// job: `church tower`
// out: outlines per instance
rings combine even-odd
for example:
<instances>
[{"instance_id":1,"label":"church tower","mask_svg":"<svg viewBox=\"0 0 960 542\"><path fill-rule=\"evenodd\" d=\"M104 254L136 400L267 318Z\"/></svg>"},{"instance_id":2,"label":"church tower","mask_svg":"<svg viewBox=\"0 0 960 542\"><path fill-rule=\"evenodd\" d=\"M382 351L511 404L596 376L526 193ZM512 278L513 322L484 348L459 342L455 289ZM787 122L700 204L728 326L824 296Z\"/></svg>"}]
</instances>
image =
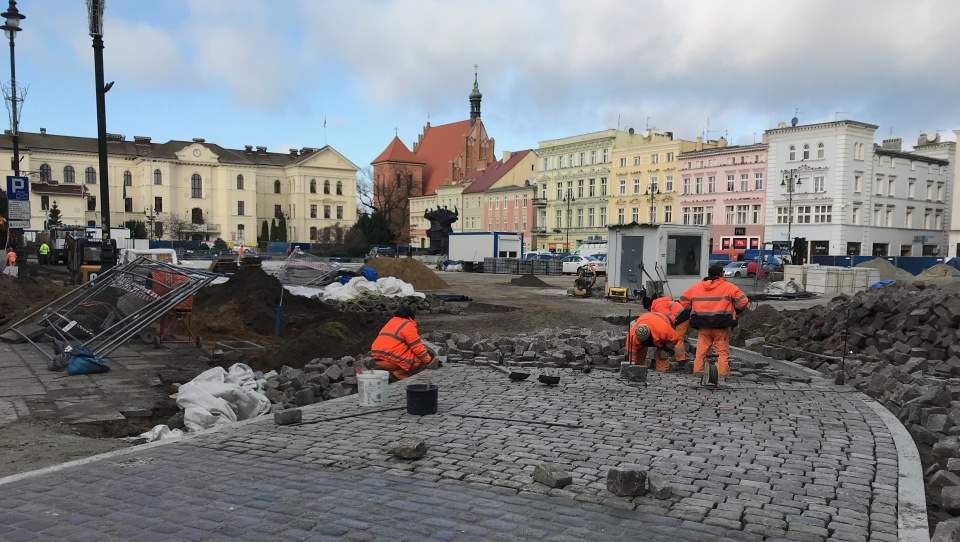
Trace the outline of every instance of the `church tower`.
<instances>
[{"instance_id":1,"label":"church tower","mask_svg":"<svg viewBox=\"0 0 960 542\"><path fill-rule=\"evenodd\" d=\"M482 97L478 87L476 64L475 66L475 80L473 90L469 93L470 109L470 126L472 127L480 117L481 114L480 109L480 105Z\"/></svg>"}]
</instances>

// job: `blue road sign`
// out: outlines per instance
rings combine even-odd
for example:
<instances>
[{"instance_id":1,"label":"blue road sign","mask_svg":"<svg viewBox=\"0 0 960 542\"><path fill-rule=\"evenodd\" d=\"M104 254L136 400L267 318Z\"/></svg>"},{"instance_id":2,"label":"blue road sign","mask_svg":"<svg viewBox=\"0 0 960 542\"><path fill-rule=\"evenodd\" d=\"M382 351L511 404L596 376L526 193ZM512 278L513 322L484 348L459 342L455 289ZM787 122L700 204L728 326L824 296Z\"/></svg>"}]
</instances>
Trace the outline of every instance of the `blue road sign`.
<instances>
[{"instance_id":1,"label":"blue road sign","mask_svg":"<svg viewBox=\"0 0 960 542\"><path fill-rule=\"evenodd\" d=\"M7 186L8 200L25 201L29 201L29 178L27 177L7 176Z\"/></svg>"}]
</instances>

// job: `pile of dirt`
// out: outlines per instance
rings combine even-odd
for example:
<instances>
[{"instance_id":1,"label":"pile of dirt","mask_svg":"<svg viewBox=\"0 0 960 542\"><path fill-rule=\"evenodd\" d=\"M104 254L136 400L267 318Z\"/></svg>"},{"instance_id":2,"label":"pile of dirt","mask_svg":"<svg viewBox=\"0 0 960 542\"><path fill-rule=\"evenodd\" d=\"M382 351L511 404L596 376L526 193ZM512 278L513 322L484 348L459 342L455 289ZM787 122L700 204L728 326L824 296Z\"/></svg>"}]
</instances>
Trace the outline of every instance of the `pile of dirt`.
<instances>
[{"instance_id":1,"label":"pile of dirt","mask_svg":"<svg viewBox=\"0 0 960 542\"><path fill-rule=\"evenodd\" d=\"M510 284L517 286L528 287L551 287L550 285L534 275L530 274L528 275L523 275L510 281Z\"/></svg>"},{"instance_id":2,"label":"pile of dirt","mask_svg":"<svg viewBox=\"0 0 960 542\"><path fill-rule=\"evenodd\" d=\"M14 277L10 275L0 275L0 327L12 324L56 299L70 292L72 288L58 281L53 281L43 277Z\"/></svg>"},{"instance_id":3,"label":"pile of dirt","mask_svg":"<svg viewBox=\"0 0 960 542\"><path fill-rule=\"evenodd\" d=\"M433 271L414 258L401 258L379 257L369 261L363 268L371 268L375 269L379 277L394 277L410 284L418 291L427 291L445 289L450 286Z\"/></svg>"},{"instance_id":4,"label":"pile of dirt","mask_svg":"<svg viewBox=\"0 0 960 542\"><path fill-rule=\"evenodd\" d=\"M760 304L756 309L746 311L739 316L737 320L738 324L733 330L731 334L731 344L735 346L743 346L745 339L757 336L762 335L764 330L770 327L777 327L785 316L770 304Z\"/></svg>"},{"instance_id":5,"label":"pile of dirt","mask_svg":"<svg viewBox=\"0 0 960 542\"><path fill-rule=\"evenodd\" d=\"M242 268L225 283L207 287L196 294L191 322L194 332L203 338L205 344L212 348L217 341L230 340L248 341L267 347L264 353L246 359L253 369L267 371L287 365L299 369L314 358L340 358L344 356L358 356L368 351L373 340L386 321L385 317L360 313L344 313L316 298L297 296L283 290L279 281L259 268ZM282 294L281 324L279 337L274 336L277 313Z\"/></svg>"},{"instance_id":6,"label":"pile of dirt","mask_svg":"<svg viewBox=\"0 0 960 542\"><path fill-rule=\"evenodd\" d=\"M938 264L925 270L918 275L918 279L947 278L954 277L955 275L960 273L957 269L950 265L946 264Z\"/></svg>"},{"instance_id":7,"label":"pile of dirt","mask_svg":"<svg viewBox=\"0 0 960 542\"><path fill-rule=\"evenodd\" d=\"M888 261L880 257L858 264L857 267L878 269L880 272L880 280L912 281L916 278L910 273L904 270L898 268Z\"/></svg>"}]
</instances>

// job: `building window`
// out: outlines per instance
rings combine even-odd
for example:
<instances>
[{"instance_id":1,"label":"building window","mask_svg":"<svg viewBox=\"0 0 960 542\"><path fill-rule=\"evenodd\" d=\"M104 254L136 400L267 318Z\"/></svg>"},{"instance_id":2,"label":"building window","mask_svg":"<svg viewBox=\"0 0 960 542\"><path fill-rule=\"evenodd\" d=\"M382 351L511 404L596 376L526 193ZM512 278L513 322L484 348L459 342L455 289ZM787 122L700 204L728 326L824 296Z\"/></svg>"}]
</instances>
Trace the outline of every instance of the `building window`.
<instances>
[{"instance_id":1,"label":"building window","mask_svg":"<svg viewBox=\"0 0 960 542\"><path fill-rule=\"evenodd\" d=\"M708 179L708 193L715 193L716 191L716 184L715 177L713 176L709 176Z\"/></svg>"},{"instance_id":2,"label":"building window","mask_svg":"<svg viewBox=\"0 0 960 542\"><path fill-rule=\"evenodd\" d=\"M732 193L735 189L735 176L733 175L727 175L727 191Z\"/></svg>"},{"instance_id":3,"label":"building window","mask_svg":"<svg viewBox=\"0 0 960 542\"><path fill-rule=\"evenodd\" d=\"M343 206L338 205L336 208L336 217L339 221L343 219Z\"/></svg>"},{"instance_id":4,"label":"building window","mask_svg":"<svg viewBox=\"0 0 960 542\"><path fill-rule=\"evenodd\" d=\"M855 175L854 180L854 193L860 193L862 190L862 176L858 174L859 175Z\"/></svg>"},{"instance_id":5,"label":"building window","mask_svg":"<svg viewBox=\"0 0 960 542\"><path fill-rule=\"evenodd\" d=\"M673 162L674 160L674 154L673 152L669 152L667 153L666 154L666 162Z\"/></svg>"},{"instance_id":6,"label":"building window","mask_svg":"<svg viewBox=\"0 0 960 542\"><path fill-rule=\"evenodd\" d=\"M832 205L815 205L814 208L814 223L832 223Z\"/></svg>"},{"instance_id":7,"label":"building window","mask_svg":"<svg viewBox=\"0 0 960 542\"><path fill-rule=\"evenodd\" d=\"M75 183L75 171L73 167L69 165L64 167L63 172L64 182L72 184Z\"/></svg>"},{"instance_id":8,"label":"building window","mask_svg":"<svg viewBox=\"0 0 960 542\"><path fill-rule=\"evenodd\" d=\"M704 207L698 206L691 209L692 221L692 225L704 225Z\"/></svg>"},{"instance_id":9,"label":"building window","mask_svg":"<svg viewBox=\"0 0 960 542\"><path fill-rule=\"evenodd\" d=\"M936 200L940 202L944 201L944 185L943 183L939 183L937 184L936 195Z\"/></svg>"},{"instance_id":10,"label":"building window","mask_svg":"<svg viewBox=\"0 0 960 542\"><path fill-rule=\"evenodd\" d=\"M569 154L568 157L568 167L574 167L575 164L574 159L574 154Z\"/></svg>"},{"instance_id":11,"label":"building window","mask_svg":"<svg viewBox=\"0 0 960 542\"><path fill-rule=\"evenodd\" d=\"M91 212L95 212L96 210L96 197L92 196L88 196L87 199L87 211Z\"/></svg>"},{"instance_id":12,"label":"building window","mask_svg":"<svg viewBox=\"0 0 960 542\"><path fill-rule=\"evenodd\" d=\"M241 224L240 223L237 227L237 239L240 240L244 240L245 238L245 225Z\"/></svg>"},{"instance_id":13,"label":"building window","mask_svg":"<svg viewBox=\"0 0 960 542\"><path fill-rule=\"evenodd\" d=\"M315 179L311 179L309 185L309 193L314 194L318 193L317 192L317 183Z\"/></svg>"},{"instance_id":14,"label":"building window","mask_svg":"<svg viewBox=\"0 0 960 542\"><path fill-rule=\"evenodd\" d=\"M153 211L157 213L159 213L163 212L163 198L158 196L155 197L154 207Z\"/></svg>"},{"instance_id":15,"label":"building window","mask_svg":"<svg viewBox=\"0 0 960 542\"><path fill-rule=\"evenodd\" d=\"M852 224L856 225L861 223L861 207L852 207L852 218L851 220Z\"/></svg>"},{"instance_id":16,"label":"building window","mask_svg":"<svg viewBox=\"0 0 960 542\"><path fill-rule=\"evenodd\" d=\"M124 212L128 213L132 213L133 211L133 199L131 198L125 198L124 201Z\"/></svg>"},{"instance_id":17,"label":"building window","mask_svg":"<svg viewBox=\"0 0 960 542\"><path fill-rule=\"evenodd\" d=\"M934 229L941 230L943 227L943 220L942 211L939 210L935 211Z\"/></svg>"},{"instance_id":18,"label":"building window","mask_svg":"<svg viewBox=\"0 0 960 542\"><path fill-rule=\"evenodd\" d=\"M582 166L584 165L585 161L585 154L586 153L583 152L579 153L579 165Z\"/></svg>"},{"instance_id":19,"label":"building window","mask_svg":"<svg viewBox=\"0 0 960 542\"><path fill-rule=\"evenodd\" d=\"M924 214L923 227L925 229L932 229L931 218L931 211L930 209L926 209ZM889 214L889 209L888 212Z\"/></svg>"},{"instance_id":20,"label":"building window","mask_svg":"<svg viewBox=\"0 0 960 542\"><path fill-rule=\"evenodd\" d=\"M603 149L602 154L602 163L607 163L608 161L608 149Z\"/></svg>"},{"instance_id":21,"label":"building window","mask_svg":"<svg viewBox=\"0 0 960 542\"><path fill-rule=\"evenodd\" d=\"M595 226L595 209L591 207L591 208L588 209L588 221L587 225L591 228Z\"/></svg>"},{"instance_id":22,"label":"building window","mask_svg":"<svg viewBox=\"0 0 960 542\"><path fill-rule=\"evenodd\" d=\"M626 167L627 163L626 165L627 159L625 158L620 158L620 167Z\"/></svg>"},{"instance_id":23,"label":"building window","mask_svg":"<svg viewBox=\"0 0 960 542\"><path fill-rule=\"evenodd\" d=\"M547 157L543 158L543 162L542 169L545 171L549 169L548 164L549 166L548 159Z\"/></svg>"},{"instance_id":24,"label":"building window","mask_svg":"<svg viewBox=\"0 0 960 542\"><path fill-rule=\"evenodd\" d=\"M749 174L741 174L740 187L740 191L749 191Z\"/></svg>"},{"instance_id":25,"label":"building window","mask_svg":"<svg viewBox=\"0 0 960 542\"><path fill-rule=\"evenodd\" d=\"M824 143L820 142L819 144L818 142L817 153L817 158L819 159L823 159L825 155L825 147Z\"/></svg>"},{"instance_id":26,"label":"building window","mask_svg":"<svg viewBox=\"0 0 960 542\"><path fill-rule=\"evenodd\" d=\"M672 206L670 205L665 205L664 208L664 222L668 223L672 223L673 219L672 218Z\"/></svg>"},{"instance_id":27,"label":"building window","mask_svg":"<svg viewBox=\"0 0 960 542\"><path fill-rule=\"evenodd\" d=\"M748 223L749 205L736 205L736 220L738 225L744 225Z\"/></svg>"},{"instance_id":28,"label":"building window","mask_svg":"<svg viewBox=\"0 0 960 542\"><path fill-rule=\"evenodd\" d=\"M666 175L665 178L664 190L667 192L673 192L674 188L673 183L673 176L671 175Z\"/></svg>"},{"instance_id":29,"label":"building window","mask_svg":"<svg viewBox=\"0 0 960 542\"><path fill-rule=\"evenodd\" d=\"M603 227L607 226L607 210L605 206L604 207L600 207L599 211L598 226Z\"/></svg>"},{"instance_id":30,"label":"building window","mask_svg":"<svg viewBox=\"0 0 960 542\"><path fill-rule=\"evenodd\" d=\"M752 224L760 224L761 218L761 205L756 204L752 206Z\"/></svg>"},{"instance_id":31,"label":"building window","mask_svg":"<svg viewBox=\"0 0 960 542\"><path fill-rule=\"evenodd\" d=\"M323 219L330 219L331 217L331 206L329 205L324 205L323 211L324 213Z\"/></svg>"},{"instance_id":32,"label":"building window","mask_svg":"<svg viewBox=\"0 0 960 542\"><path fill-rule=\"evenodd\" d=\"M595 197L595 179L589 179L588 187L588 191L589 197ZM524 206L526 206L526 199L524 199Z\"/></svg>"},{"instance_id":33,"label":"building window","mask_svg":"<svg viewBox=\"0 0 960 542\"><path fill-rule=\"evenodd\" d=\"M583 198L584 196L584 179L583 181L582 179L577 181L577 197L579 198Z\"/></svg>"},{"instance_id":34,"label":"building window","mask_svg":"<svg viewBox=\"0 0 960 542\"><path fill-rule=\"evenodd\" d=\"M631 214L632 222L639 222L639 208L634 206L631 210Z\"/></svg>"},{"instance_id":35,"label":"building window","mask_svg":"<svg viewBox=\"0 0 960 542\"><path fill-rule=\"evenodd\" d=\"M282 192L282 187L281 183L278 179L274 181L274 186L273 193L276 194L281 194Z\"/></svg>"},{"instance_id":36,"label":"building window","mask_svg":"<svg viewBox=\"0 0 960 542\"><path fill-rule=\"evenodd\" d=\"M202 208L196 207L191 210L191 220L192 224L204 224L204 218Z\"/></svg>"},{"instance_id":37,"label":"building window","mask_svg":"<svg viewBox=\"0 0 960 542\"><path fill-rule=\"evenodd\" d=\"M893 227L893 206L887 206L885 210L885 220L884 222L887 227Z\"/></svg>"},{"instance_id":38,"label":"building window","mask_svg":"<svg viewBox=\"0 0 960 542\"><path fill-rule=\"evenodd\" d=\"M725 206L726 221L725 223L729 225L734 224L734 219L735 221L734 214L734 206L730 205Z\"/></svg>"},{"instance_id":39,"label":"building window","mask_svg":"<svg viewBox=\"0 0 960 542\"><path fill-rule=\"evenodd\" d=\"M634 180L633 178L633 194L639 194L640 192L640 180L639 178L635 178Z\"/></svg>"},{"instance_id":40,"label":"building window","mask_svg":"<svg viewBox=\"0 0 960 542\"><path fill-rule=\"evenodd\" d=\"M237 212L238 216L244 216L245 214L245 202L243 201L238 201L237 204Z\"/></svg>"},{"instance_id":41,"label":"building window","mask_svg":"<svg viewBox=\"0 0 960 542\"><path fill-rule=\"evenodd\" d=\"M634 156L634 165L636 166L641 165L641 158L640 156L636 156L635 158Z\"/></svg>"},{"instance_id":42,"label":"building window","mask_svg":"<svg viewBox=\"0 0 960 542\"><path fill-rule=\"evenodd\" d=\"M811 206L801 206L796 207L794 215L794 222L800 224L809 224L811 221Z\"/></svg>"},{"instance_id":43,"label":"building window","mask_svg":"<svg viewBox=\"0 0 960 542\"><path fill-rule=\"evenodd\" d=\"M85 170L85 184L96 184L97 180L97 175L95 169L91 167L87 167Z\"/></svg>"},{"instance_id":44,"label":"building window","mask_svg":"<svg viewBox=\"0 0 960 542\"><path fill-rule=\"evenodd\" d=\"M202 179L200 175L195 173L191 178L191 198L202 198Z\"/></svg>"},{"instance_id":45,"label":"building window","mask_svg":"<svg viewBox=\"0 0 960 542\"><path fill-rule=\"evenodd\" d=\"M274 205L274 218L281 218L282 216L282 209L281 205Z\"/></svg>"},{"instance_id":46,"label":"building window","mask_svg":"<svg viewBox=\"0 0 960 542\"><path fill-rule=\"evenodd\" d=\"M659 163L659 155L657 154L652 154L650 158L651 158L651 164L655 164Z\"/></svg>"},{"instance_id":47,"label":"building window","mask_svg":"<svg viewBox=\"0 0 960 542\"><path fill-rule=\"evenodd\" d=\"M606 197L608 192L607 187L607 178L603 177L600 178L601 197Z\"/></svg>"},{"instance_id":48,"label":"building window","mask_svg":"<svg viewBox=\"0 0 960 542\"><path fill-rule=\"evenodd\" d=\"M592 149L590 157L590 164L596 164L597 155L597 151Z\"/></svg>"},{"instance_id":49,"label":"building window","mask_svg":"<svg viewBox=\"0 0 960 542\"><path fill-rule=\"evenodd\" d=\"M788 212L789 208L787 207L777 207L777 224L787 224L789 220Z\"/></svg>"},{"instance_id":50,"label":"building window","mask_svg":"<svg viewBox=\"0 0 960 542\"><path fill-rule=\"evenodd\" d=\"M622 178L619 182L619 195L625 195L626 193L626 180Z\"/></svg>"},{"instance_id":51,"label":"building window","mask_svg":"<svg viewBox=\"0 0 960 542\"><path fill-rule=\"evenodd\" d=\"M907 197L912 200L915 196L915 190L916 180L914 179L909 179L908 182L908 193Z\"/></svg>"},{"instance_id":52,"label":"building window","mask_svg":"<svg viewBox=\"0 0 960 542\"><path fill-rule=\"evenodd\" d=\"M52 180L52 171L51 167L47 164L42 164L40 167L40 182L48 182Z\"/></svg>"},{"instance_id":53,"label":"building window","mask_svg":"<svg viewBox=\"0 0 960 542\"><path fill-rule=\"evenodd\" d=\"M155 169L154 174L154 185L162 185L162 174L161 170L157 169Z\"/></svg>"},{"instance_id":54,"label":"building window","mask_svg":"<svg viewBox=\"0 0 960 542\"><path fill-rule=\"evenodd\" d=\"M755 173L755 189L758 190L762 190L763 188L763 173L761 172L757 172L759 173Z\"/></svg>"},{"instance_id":55,"label":"building window","mask_svg":"<svg viewBox=\"0 0 960 542\"><path fill-rule=\"evenodd\" d=\"M814 186L814 192L820 193L825 192L825 184L823 176L816 176L813 178Z\"/></svg>"},{"instance_id":56,"label":"building window","mask_svg":"<svg viewBox=\"0 0 960 542\"><path fill-rule=\"evenodd\" d=\"M342 181L337 181L336 188L336 195L343 195L342 190Z\"/></svg>"},{"instance_id":57,"label":"building window","mask_svg":"<svg viewBox=\"0 0 960 542\"><path fill-rule=\"evenodd\" d=\"M565 156L561 155L559 156L558 157L558 168L563 168L564 166L564 157Z\"/></svg>"},{"instance_id":58,"label":"building window","mask_svg":"<svg viewBox=\"0 0 960 542\"><path fill-rule=\"evenodd\" d=\"M132 186L132 175L130 171L124 171L123 176L123 186Z\"/></svg>"},{"instance_id":59,"label":"building window","mask_svg":"<svg viewBox=\"0 0 960 542\"><path fill-rule=\"evenodd\" d=\"M905 215L905 220L904 227L910 229L913 225L913 212L914 212L913 208L907 208Z\"/></svg>"},{"instance_id":60,"label":"building window","mask_svg":"<svg viewBox=\"0 0 960 542\"><path fill-rule=\"evenodd\" d=\"M685 195L690 194L690 178L684 178L683 181L683 192L681 192Z\"/></svg>"},{"instance_id":61,"label":"building window","mask_svg":"<svg viewBox=\"0 0 960 542\"><path fill-rule=\"evenodd\" d=\"M49 200L49 196L43 195L45 196L41 196L41 210L46 211L48 211L50 208Z\"/></svg>"},{"instance_id":62,"label":"building window","mask_svg":"<svg viewBox=\"0 0 960 542\"><path fill-rule=\"evenodd\" d=\"M696 177L695 180L695 194L701 194L702 192L703 186L703 181L702 177Z\"/></svg>"},{"instance_id":63,"label":"building window","mask_svg":"<svg viewBox=\"0 0 960 542\"><path fill-rule=\"evenodd\" d=\"M926 200L930 201L931 200L933 199L933 184L932 180L927 182L926 191Z\"/></svg>"},{"instance_id":64,"label":"building window","mask_svg":"<svg viewBox=\"0 0 960 542\"><path fill-rule=\"evenodd\" d=\"M649 182L649 191L652 193L658 193L659 188L658 183L658 178L655 176L651 176Z\"/></svg>"},{"instance_id":65,"label":"building window","mask_svg":"<svg viewBox=\"0 0 960 542\"><path fill-rule=\"evenodd\" d=\"M236 187L239 191L244 189L244 179L242 174L238 174L236 180Z\"/></svg>"},{"instance_id":66,"label":"building window","mask_svg":"<svg viewBox=\"0 0 960 542\"><path fill-rule=\"evenodd\" d=\"M578 228L582 228L583 226L583 209L579 207L576 211L576 227Z\"/></svg>"},{"instance_id":67,"label":"building window","mask_svg":"<svg viewBox=\"0 0 960 542\"><path fill-rule=\"evenodd\" d=\"M559 210L556 210L555 219L556 228L562 228L562 210L557 209Z\"/></svg>"},{"instance_id":68,"label":"building window","mask_svg":"<svg viewBox=\"0 0 960 542\"><path fill-rule=\"evenodd\" d=\"M892 177L888 179L888 185L887 194L890 198L895 196L895 179L896 178Z\"/></svg>"},{"instance_id":69,"label":"building window","mask_svg":"<svg viewBox=\"0 0 960 542\"><path fill-rule=\"evenodd\" d=\"M617 223L620 224L624 224L625 216L625 209L623 208L618 208L617 211Z\"/></svg>"},{"instance_id":70,"label":"building window","mask_svg":"<svg viewBox=\"0 0 960 542\"><path fill-rule=\"evenodd\" d=\"M810 149L809 144L804 144L803 147L803 153L802 155L804 160L806 160L810 158Z\"/></svg>"},{"instance_id":71,"label":"building window","mask_svg":"<svg viewBox=\"0 0 960 542\"><path fill-rule=\"evenodd\" d=\"M329 180L325 180L323 184L323 194L325 194L329 195L330 193L330 182Z\"/></svg>"},{"instance_id":72,"label":"building window","mask_svg":"<svg viewBox=\"0 0 960 542\"><path fill-rule=\"evenodd\" d=\"M792 161L796 160L796 149L794 145L790 145L789 148L789 160Z\"/></svg>"}]
</instances>

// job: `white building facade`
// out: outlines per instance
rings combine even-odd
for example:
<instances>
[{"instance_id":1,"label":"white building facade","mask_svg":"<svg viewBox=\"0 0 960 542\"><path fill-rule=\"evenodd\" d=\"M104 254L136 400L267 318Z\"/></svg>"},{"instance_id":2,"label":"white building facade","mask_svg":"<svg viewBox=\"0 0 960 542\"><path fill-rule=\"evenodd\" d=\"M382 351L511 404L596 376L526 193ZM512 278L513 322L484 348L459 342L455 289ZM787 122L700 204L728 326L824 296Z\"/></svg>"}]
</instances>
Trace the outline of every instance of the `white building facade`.
<instances>
[{"instance_id":1,"label":"white building facade","mask_svg":"<svg viewBox=\"0 0 960 542\"><path fill-rule=\"evenodd\" d=\"M902 152L899 140L888 140L883 147L873 144L877 125L847 120L808 125L787 126L783 123L775 129L767 130L768 158L764 237L786 249L794 244L787 239L804 239L806 259L819 255L919 256L941 254L946 248L947 193L952 193L952 171L949 160L941 158L950 149L919 146L916 152Z\"/></svg>"}]
</instances>

